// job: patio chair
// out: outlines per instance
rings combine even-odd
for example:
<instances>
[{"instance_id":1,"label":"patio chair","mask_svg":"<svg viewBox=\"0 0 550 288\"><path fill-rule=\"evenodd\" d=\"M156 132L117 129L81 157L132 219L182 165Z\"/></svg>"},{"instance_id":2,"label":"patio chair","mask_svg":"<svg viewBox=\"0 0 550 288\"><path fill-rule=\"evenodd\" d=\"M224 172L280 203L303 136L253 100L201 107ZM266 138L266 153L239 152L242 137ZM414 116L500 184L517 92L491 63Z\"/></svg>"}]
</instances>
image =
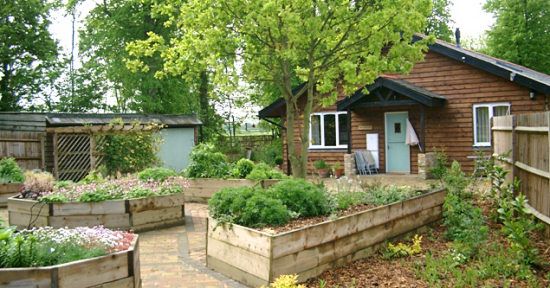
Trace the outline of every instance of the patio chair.
<instances>
[{"instance_id":1,"label":"patio chair","mask_svg":"<svg viewBox=\"0 0 550 288\"><path fill-rule=\"evenodd\" d=\"M359 175L367 175L368 171L367 170L367 166L365 160L361 151L355 151L354 153L355 157L355 161L357 170Z\"/></svg>"},{"instance_id":2,"label":"patio chair","mask_svg":"<svg viewBox=\"0 0 550 288\"><path fill-rule=\"evenodd\" d=\"M378 174L379 172L377 167L376 166L376 162L370 150L362 150L361 152L365 161L367 172L370 174Z\"/></svg>"}]
</instances>

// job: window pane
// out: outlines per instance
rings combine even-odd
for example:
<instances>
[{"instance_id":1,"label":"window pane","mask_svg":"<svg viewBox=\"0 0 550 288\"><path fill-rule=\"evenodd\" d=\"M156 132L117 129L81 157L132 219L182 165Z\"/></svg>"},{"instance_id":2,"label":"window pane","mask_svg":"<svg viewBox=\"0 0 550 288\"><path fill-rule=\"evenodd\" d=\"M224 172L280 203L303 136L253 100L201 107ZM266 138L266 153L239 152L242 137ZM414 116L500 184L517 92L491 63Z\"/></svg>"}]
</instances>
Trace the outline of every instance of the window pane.
<instances>
[{"instance_id":1,"label":"window pane","mask_svg":"<svg viewBox=\"0 0 550 288\"><path fill-rule=\"evenodd\" d=\"M311 130L312 128L311 135L311 145L321 145L321 130L320 115L312 115L311 118Z\"/></svg>"},{"instance_id":2,"label":"window pane","mask_svg":"<svg viewBox=\"0 0 550 288\"><path fill-rule=\"evenodd\" d=\"M334 115L326 114L328 115L324 115L324 131L325 135L324 136L325 142L325 146L336 146L336 132L335 119L335 115L333 114Z\"/></svg>"},{"instance_id":3,"label":"window pane","mask_svg":"<svg viewBox=\"0 0 550 288\"><path fill-rule=\"evenodd\" d=\"M509 106L494 106L493 109L493 115L494 117L498 116L502 116L509 115Z\"/></svg>"},{"instance_id":4,"label":"window pane","mask_svg":"<svg viewBox=\"0 0 550 288\"><path fill-rule=\"evenodd\" d=\"M487 107L478 107L475 109L476 125L476 136L477 142L489 142L489 133L490 129L489 124L489 108Z\"/></svg>"},{"instance_id":5,"label":"window pane","mask_svg":"<svg viewBox=\"0 0 550 288\"><path fill-rule=\"evenodd\" d=\"M338 115L339 125L339 145L347 145L349 141L348 138L348 125L347 118L348 120L347 114L340 114Z\"/></svg>"}]
</instances>

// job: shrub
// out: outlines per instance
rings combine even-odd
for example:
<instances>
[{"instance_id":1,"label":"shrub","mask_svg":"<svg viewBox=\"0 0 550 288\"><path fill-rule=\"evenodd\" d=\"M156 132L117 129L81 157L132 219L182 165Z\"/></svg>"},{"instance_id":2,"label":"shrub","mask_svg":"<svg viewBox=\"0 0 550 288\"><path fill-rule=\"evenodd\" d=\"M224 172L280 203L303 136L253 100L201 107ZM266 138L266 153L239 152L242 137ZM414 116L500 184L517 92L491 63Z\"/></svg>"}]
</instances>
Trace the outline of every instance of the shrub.
<instances>
[{"instance_id":1,"label":"shrub","mask_svg":"<svg viewBox=\"0 0 550 288\"><path fill-rule=\"evenodd\" d=\"M290 213L281 200L275 199L264 193L259 193L254 193L254 195L248 199L240 217L238 220L238 224L244 225L250 227L258 227L284 225L290 220Z\"/></svg>"},{"instance_id":2,"label":"shrub","mask_svg":"<svg viewBox=\"0 0 550 288\"><path fill-rule=\"evenodd\" d=\"M24 175L21 169L18 165L14 158L2 158L0 161L0 183L20 183L24 181Z\"/></svg>"},{"instance_id":3,"label":"shrub","mask_svg":"<svg viewBox=\"0 0 550 288\"><path fill-rule=\"evenodd\" d=\"M153 132L160 130L160 125L153 123L148 124L151 129L147 131L132 131L121 134L109 134L104 136L104 145L98 146L99 152L105 155L103 161L108 175L115 175L118 173L133 173L158 164L159 160L157 154L160 148L161 137ZM109 125L121 125L125 123L119 118L112 121ZM136 122L131 125L142 125L142 123Z\"/></svg>"},{"instance_id":4,"label":"shrub","mask_svg":"<svg viewBox=\"0 0 550 288\"><path fill-rule=\"evenodd\" d=\"M226 156L220 152L216 151L213 145L209 144L199 144L193 148L190 157L191 162L186 170L186 176L193 178L224 178L229 175L230 169Z\"/></svg>"},{"instance_id":5,"label":"shrub","mask_svg":"<svg viewBox=\"0 0 550 288\"><path fill-rule=\"evenodd\" d=\"M435 154L436 152L436 157L434 165L429 171L432 176L436 179L442 179L447 171L448 167L448 160L447 156L443 150L437 151L439 150L434 149Z\"/></svg>"},{"instance_id":6,"label":"shrub","mask_svg":"<svg viewBox=\"0 0 550 288\"><path fill-rule=\"evenodd\" d=\"M307 217L330 214L330 205L327 193L323 187L315 185L302 179L289 179L287 180L283 180L269 188L267 192L276 198L281 200L284 205L291 211L297 213L301 216Z\"/></svg>"},{"instance_id":7,"label":"shrub","mask_svg":"<svg viewBox=\"0 0 550 288\"><path fill-rule=\"evenodd\" d=\"M210 216L222 223L228 222L251 227L262 227L268 225L281 225L287 223L290 218L289 212L280 200L271 197L262 190L249 187L238 187L236 188L225 188L214 194L212 198L208 201Z\"/></svg>"},{"instance_id":8,"label":"shrub","mask_svg":"<svg viewBox=\"0 0 550 288\"><path fill-rule=\"evenodd\" d=\"M25 193L41 193L54 191L53 190L55 180L52 174L45 172L26 171L25 174L24 189L23 189Z\"/></svg>"},{"instance_id":9,"label":"shrub","mask_svg":"<svg viewBox=\"0 0 550 288\"><path fill-rule=\"evenodd\" d=\"M254 169L250 172L246 178L246 179L253 180L275 179L283 179L287 176L285 174L278 170L273 168L265 163L259 163L255 165Z\"/></svg>"},{"instance_id":10,"label":"shrub","mask_svg":"<svg viewBox=\"0 0 550 288\"><path fill-rule=\"evenodd\" d=\"M422 236L415 235L412 241L412 244L399 243L396 245L391 244L393 243L388 243L387 249L384 253L384 257L389 259L393 258L397 258L410 256L421 253L422 249L421 244L422 240Z\"/></svg>"},{"instance_id":11,"label":"shrub","mask_svg":"<svg viewBox=\"0 0 550 288\"><path fill-rule=\"evenodd\" d=\"M138 173L138 178L143 181L151 181L149 180L158 181L163 181L170 177L176 176L178 174L173 170L168 168L160 167L151 167L153 168L148 168Z\"/></svg>"},{"instance_id":12,"label":"shrub","mask_svg":"<svg viewBox=\"0 0 550 288\"><path fill-rule=\"evenodd\" d=\"M252 161L244 158L243 158L238 161L237 162L235 168L235 173L233 173L233 176L239 178L246 178L251 172L254 169L255 165Z\"/></svg>"}]
</instances>

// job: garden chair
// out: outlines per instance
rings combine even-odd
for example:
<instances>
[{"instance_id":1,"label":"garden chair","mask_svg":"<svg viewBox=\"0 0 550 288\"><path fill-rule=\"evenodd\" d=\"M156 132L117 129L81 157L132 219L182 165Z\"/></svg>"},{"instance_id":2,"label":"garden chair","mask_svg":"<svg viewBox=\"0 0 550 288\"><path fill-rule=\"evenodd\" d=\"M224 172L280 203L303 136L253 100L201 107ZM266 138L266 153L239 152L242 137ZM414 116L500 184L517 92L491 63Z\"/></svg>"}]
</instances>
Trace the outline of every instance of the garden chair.
<instances>
[{"instance_id":1,"label":"garden chair","mask_svg":"<svg viewBox=\"0 0 550 288\"><path fill-rule=\"evenodd\" d=\"M376 166L376 162L370 150L362 150L361 152L365 161L366 167L367 172L370 174L378 174L379 172L377 167Z\"/></svg>"},{"instance_id":2,"label":"garden chair","mask_svg":"<svg viewBox=\"0 0 550 288\"><path fill-rule=\"evenodd\" d=\"M355 151L354 156L355 154L355 161L357 170L359 175L367 175L368 171L367 170L367 166L365 160L361 151Z\"/></svg>"}]
</instances>

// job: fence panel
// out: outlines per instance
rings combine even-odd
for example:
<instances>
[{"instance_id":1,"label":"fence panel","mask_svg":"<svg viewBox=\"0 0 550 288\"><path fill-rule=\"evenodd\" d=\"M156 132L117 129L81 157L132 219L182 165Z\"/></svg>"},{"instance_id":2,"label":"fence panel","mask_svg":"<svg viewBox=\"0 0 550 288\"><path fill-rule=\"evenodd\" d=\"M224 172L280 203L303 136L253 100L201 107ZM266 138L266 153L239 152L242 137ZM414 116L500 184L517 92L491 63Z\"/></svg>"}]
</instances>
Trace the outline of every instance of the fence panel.
<instances>
[{"instance_id":1,"label":"fence panel","mask_svg":"<svg viewBox=\"0 0 550 288\"><path fill-rule=\"evenodd\" d=\"M32 170L33 169L45 169L44 141L45 133L28 131L0 131L0 158L7 157L11 157L15 158L20 166L24 169Z\"/></svg>"},{"instance_id":2,"label":"fence panel","mask_svg":"<svg viewBox=\"0 0 550 288\"><path fill-rule=\"evenodd\" d=\"M495 154L502 154L509 153L503 165L511 171L510 178L518 178L521 182L520 191L525 194L529 201L530 208L537 217L548 224L550 224L550 125L550 112L529 114L515 115L497 117L493 118L493 124L492 128L494 148Z\"/></svg>"}]
</instances>

